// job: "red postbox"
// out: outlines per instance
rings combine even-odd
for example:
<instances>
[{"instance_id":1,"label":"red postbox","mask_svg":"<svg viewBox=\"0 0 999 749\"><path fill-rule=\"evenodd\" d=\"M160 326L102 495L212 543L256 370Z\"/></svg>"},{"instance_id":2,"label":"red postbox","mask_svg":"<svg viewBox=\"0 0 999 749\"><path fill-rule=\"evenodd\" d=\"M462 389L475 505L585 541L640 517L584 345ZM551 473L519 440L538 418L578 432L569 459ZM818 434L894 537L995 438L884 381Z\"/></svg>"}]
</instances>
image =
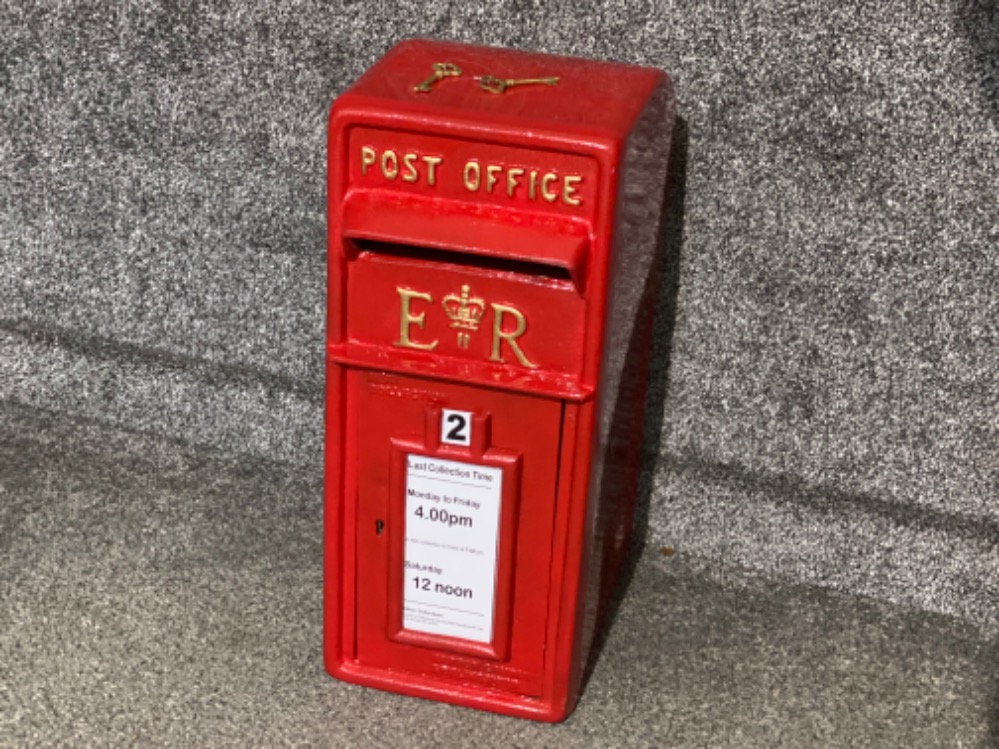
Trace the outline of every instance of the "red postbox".
<instances>
[{"instance_id":1,"label":"red postbox","mask_svg":"<svg viewBox=\"0 0 999 749\"><path fill-rule=\"evenodd\" d=\"M597 618L617 575L632 522L656 281L657 238L673 119L672 88L663 72L639 67L430 41L398 44L333 104L329 126L329 244L325 520L324 645L326 668L340 679L397 692L541 720L561 720L575 705Z\"/></svg>"}]
</instances>

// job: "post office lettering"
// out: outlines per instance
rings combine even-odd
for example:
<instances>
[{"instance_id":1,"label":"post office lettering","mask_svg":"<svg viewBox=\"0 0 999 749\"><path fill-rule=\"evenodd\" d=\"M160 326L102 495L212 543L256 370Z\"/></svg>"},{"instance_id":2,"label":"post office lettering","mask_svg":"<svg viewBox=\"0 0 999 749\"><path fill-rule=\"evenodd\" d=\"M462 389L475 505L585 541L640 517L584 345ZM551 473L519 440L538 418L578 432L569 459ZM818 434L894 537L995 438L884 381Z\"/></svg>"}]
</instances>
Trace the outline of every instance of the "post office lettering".
<instances>
[{"instance_id":1,"label":"post office lettering","mask_svg":"<svg viewBox=\"0 0 999 749\"><path fill-rule=\"evenodd\" d=\"M412 150L377 147L363 144L359 149L357 162L362 177L400 186L435 188L443 184L452 190L474 194L501 202L523 202L580 207L584 203L583 175L564 172L554 168L519 166L476 158L447 162L444 156Z\"/></svg>"},{"instance_id":2,"label":"post office lettering","mask_svg":"<svg viewBox=\"0 0 999 749\"><path fill-rule=\"evenodd\" d=\"M503 196L507 198L525 200L533 202L542 201L553 204L559 202L571 206L581 206L580 187L583 180L582 175L570 174L562 174L556 171L483 162L476 159L469 159L462 167L462 182L467 192Z\"/></svg>"},{"instance_id":3,"label":"post office lettering","mask_svg":"<svg viewBox=\"0 0 999 749\"><path fill-rule=\"evenodd\" d=\"M359 163L362 177L370 172L380 174L386 181L393 182L399 179L407 183L415 183L422 182L432 187L437 184L437 170L443 160L441 156L410 151L397 151L393 149L380 150L370 146L361 146ZM377 172L372 168L377 166Z\"/></svg>"}]
</instances>

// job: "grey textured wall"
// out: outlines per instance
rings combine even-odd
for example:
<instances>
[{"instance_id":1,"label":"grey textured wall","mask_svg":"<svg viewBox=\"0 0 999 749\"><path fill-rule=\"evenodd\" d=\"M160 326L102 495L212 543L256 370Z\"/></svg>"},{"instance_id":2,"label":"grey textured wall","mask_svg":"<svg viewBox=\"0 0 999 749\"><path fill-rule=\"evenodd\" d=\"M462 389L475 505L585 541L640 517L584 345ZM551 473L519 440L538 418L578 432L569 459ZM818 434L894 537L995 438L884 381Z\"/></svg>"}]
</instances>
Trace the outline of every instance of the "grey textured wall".
<instances>
[{"instance_id":1,"label":"grey textured wall","mask_svg":"<svg viewBox=\"0 0 999 749\"><path fill-rule=\"evenodd\" d=\"M658 458L645 533L698 559L742 565L773 576L812 581L998 626L999 587L999 12L994 0L967 2L582 2L565 9L533 3L355 3L5 2L0 13L0 397L78 418L93 419L321 470L325 114L331 100L398 38L425 35L632 61L662 67L674 76L685 135L674 206L679 260L673 321L664 321L658 346L663 419L648 441Z\"/></svg>"}]
</instances>

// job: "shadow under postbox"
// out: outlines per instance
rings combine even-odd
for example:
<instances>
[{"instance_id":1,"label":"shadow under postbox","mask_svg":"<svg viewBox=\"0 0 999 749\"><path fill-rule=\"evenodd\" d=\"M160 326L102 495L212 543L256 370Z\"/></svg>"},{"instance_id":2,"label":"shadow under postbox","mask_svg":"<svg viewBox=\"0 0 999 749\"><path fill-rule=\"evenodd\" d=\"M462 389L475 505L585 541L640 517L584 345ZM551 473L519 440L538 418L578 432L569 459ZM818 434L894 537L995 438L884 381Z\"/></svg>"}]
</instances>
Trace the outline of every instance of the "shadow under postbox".
<instances>
[{"instance_id":1,"label":"shadow under postbox","mask_svg":"<svg viewBox=\"0 0 999 749\"><path fill-rule=\"evenodd\" d=\"M437 42L409 41L395 47L333 104L329 134L329 281L327 367L324 641L327 669L342 680L543 721L563 719L575 704L596 621L623 556L632 520L655 289L657 241L673 115L672 89L663 73L645 68ZM558 82L488 90L482 82L541 77ZM454 72L416 90L437 64Z\"/></svg>"}]
</instances>

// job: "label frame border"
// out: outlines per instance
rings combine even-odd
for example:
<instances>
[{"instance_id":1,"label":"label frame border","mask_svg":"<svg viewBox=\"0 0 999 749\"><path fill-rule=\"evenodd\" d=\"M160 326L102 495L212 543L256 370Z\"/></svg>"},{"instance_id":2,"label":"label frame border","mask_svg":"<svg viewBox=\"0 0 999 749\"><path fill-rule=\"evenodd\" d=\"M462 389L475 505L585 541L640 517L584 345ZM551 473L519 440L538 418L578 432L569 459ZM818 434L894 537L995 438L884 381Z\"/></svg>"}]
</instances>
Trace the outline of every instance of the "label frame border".
<instances>
[{"instance_id":1,"label":"label frame border","mask_svg":"<svg viewBox=\"0 0 999 749\"><path fill-rule=\"evenodd\" d=\"M475 432L481 436L468 448L442 444L436 440L392 439L389 478L388 568L389 572L386 607L387 638L397 643L446 651L500 661L508 660L510 647L513 603L514 564L520 505L522 453L487 446L489 415L473 414ZM503 484L500 495L493 615L492 640L487 643L405 629L403 623L406 488L407 460L410 455L434 459L478 464L501 470Z\"/></svg>"}]
</instances>

